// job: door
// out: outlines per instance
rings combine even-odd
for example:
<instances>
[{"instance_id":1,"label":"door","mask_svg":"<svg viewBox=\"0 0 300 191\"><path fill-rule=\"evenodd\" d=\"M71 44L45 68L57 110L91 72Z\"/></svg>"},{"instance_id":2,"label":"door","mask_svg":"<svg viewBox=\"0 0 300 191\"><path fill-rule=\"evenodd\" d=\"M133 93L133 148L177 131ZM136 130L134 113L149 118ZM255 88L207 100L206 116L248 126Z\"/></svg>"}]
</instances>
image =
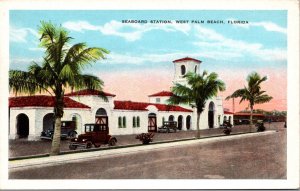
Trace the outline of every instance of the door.
<instances>
[{"instance_id":1,"label":"door","mask_svg":"<svg viewBox=\"0 0 300 191\"><path fill-rule=\"evenodd\" d=\"M157 125L156 114L151 113L151 114L148 115L148 132L156 132L157 130Z\"/></svg>"}]
</instances>

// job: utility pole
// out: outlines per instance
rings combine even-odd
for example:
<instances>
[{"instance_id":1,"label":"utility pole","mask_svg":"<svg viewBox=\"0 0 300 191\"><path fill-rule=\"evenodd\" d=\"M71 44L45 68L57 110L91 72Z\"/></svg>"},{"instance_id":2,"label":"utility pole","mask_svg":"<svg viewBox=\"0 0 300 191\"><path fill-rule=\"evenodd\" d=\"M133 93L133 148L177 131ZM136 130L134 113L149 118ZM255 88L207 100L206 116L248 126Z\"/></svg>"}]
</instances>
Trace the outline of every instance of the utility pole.
<instances>
[{"instance_id":1,"label":"utility pole","mask_svg":"<svg viewBox=\"0 0 300 191\"><path fill-rule=\"evenodd\" d=\"M235 107L234 98L232 98L233 103L232 101L233 106L232 110L234 114L235 112Z\"/></svg>"}]
</instances>

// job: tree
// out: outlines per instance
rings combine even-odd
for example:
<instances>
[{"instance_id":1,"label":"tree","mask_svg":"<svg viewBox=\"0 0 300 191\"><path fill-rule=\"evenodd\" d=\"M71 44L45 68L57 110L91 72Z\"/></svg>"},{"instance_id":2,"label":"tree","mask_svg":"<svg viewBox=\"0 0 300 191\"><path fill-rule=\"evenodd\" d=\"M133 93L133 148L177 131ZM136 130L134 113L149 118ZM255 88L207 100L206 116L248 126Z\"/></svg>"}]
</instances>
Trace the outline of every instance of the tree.
<instances>
[{"instance_id":1,"label":"tree","mask_svg":"<svg viewBox=\"0 0 300 191\"><path fill-rule=\"evenodd\" d=\"M183 85L178 83L173 87L172 86L172 91L173 95L168 100L169 104L190 104L193 108L196 107L197 111L197 133L196 138L200 138L200 114L204 111L205 105L207 100L217 95L218 91L225 91L225 86L224 82L218 79L218 75L215 72L208 74L205 70L202 75L191 72L187 73L184 77L187 81L187 85Z\"/></svg>"},{"instance_id":2,"label":"tree","mask_svg":"<svg viewBox=\"0 0 300 191\"><path fill-rule=\"evenodd\" d=\"M103 81L96 76L90 75L82 74L83 69L92 62L96 62L97 60L105 58L104 54L110 53L106 49L94 47L90 48L84 43L77 43L71 46L70 42L72 39L64 28L58 27L50 22L41 22L41 26L39 28L39 34L41 35L40 42L40 46L46 50L41 65L35 62L34 62L28 67L28 71L12 70L9 71L9 86L12 91L16 93L20 92L32 95L38 92L46 91L47 92L54 97L55 101L54 111L55 127L51 150L50 155L55 155L59 154L60 150L61 118L63 117L64 109L64 92L69 88L79 90L85 88L93 90L102 90L103 85ZM107 99L102 93L100 96Z\"/></svg>"},{"instance_id":3,"label":"tree","mask_svg":"<svg viewBox=\"0 0 300 191\"><path fill-rule=\"evenodd\" d=\"M246 80L248 86L241 89L236 90L233 94L227 97L226 100L228 100L231 98L241 98L240 103L244 101L248 101L249 102L250 110L250 125L251 127L253 123L252 118L253 120L253 109L255 104L260 104L268 102L272 99L272 97L264 93L266 92L261 90L261 83L267 80L267 78L265 75L262 79L261 76L256 72L254 72L248 75Z\"/></svg>"}]
</instances>

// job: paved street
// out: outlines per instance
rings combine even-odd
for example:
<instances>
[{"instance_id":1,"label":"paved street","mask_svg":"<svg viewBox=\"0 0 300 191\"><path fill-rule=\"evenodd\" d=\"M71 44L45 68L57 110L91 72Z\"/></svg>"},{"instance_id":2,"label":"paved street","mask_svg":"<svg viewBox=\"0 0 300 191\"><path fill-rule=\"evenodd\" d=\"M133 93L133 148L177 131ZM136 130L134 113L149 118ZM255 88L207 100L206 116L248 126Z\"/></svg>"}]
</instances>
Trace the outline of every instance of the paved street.
<instances>
[{"instance_id":1,"label":"paved street","mask_svg":"<svg viewBox=\"0 0 300 191\"><path fill-rule=\"evenodd\" d=\"M103 153L96 157L92 157L86 160L73 160L63 162L37 166L30 168L10 168L9 173L9 179L142 179L212 179L281 179L286 179L286 129L280 129L280 132L269 132L239 136L227 136L209 141L192 142L184 144L176 144L172 146L165 147L161 144L142 147L138 151L122 153L121 150L115 149L114 154L106 155ZM150 146L157 146L150 149ZM89 153L81 153L86 155Z\"/></svg>"}]
</instances>

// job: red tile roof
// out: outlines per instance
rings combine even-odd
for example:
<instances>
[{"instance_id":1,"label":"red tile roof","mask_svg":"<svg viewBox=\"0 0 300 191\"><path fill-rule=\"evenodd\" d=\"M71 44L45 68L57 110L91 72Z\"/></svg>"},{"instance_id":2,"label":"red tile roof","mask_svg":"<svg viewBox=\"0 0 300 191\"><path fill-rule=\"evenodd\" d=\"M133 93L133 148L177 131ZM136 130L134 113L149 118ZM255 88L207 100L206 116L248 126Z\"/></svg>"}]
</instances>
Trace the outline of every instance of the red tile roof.
<instances>
[{"instance_id":1,"label":"red tile roof","mask_svg":"<svg viewBox=\"0 0 300 191\"><path fill-rule=\"evenodd\" d=\"M168 97L174 95L172 92L168 91L162 91L148 96L149 97L164 97L164 96Z\"/></svg>"},{"instance_id":2,"label":"red tile roof","mask_svg":"<svg viewBox=\"0 0 300 191\"><path fill-rule=\"evenodd\" d=\"M54 107L55 103L55 98L51 96L41 95L37 95L39 96L28 96L14 97L10 97L9 100L9 107L50 107ZM64 97L64 107L67 108L90 108L90 107L84 104L77 102L73 100L68 97Z\"/></svg>"},{"instance_id":3,"label":"red tile roof","mask_svg":"<svg viewBox=\"0 0 300 191\"><path fill-rule=\"evenodd\" d=\"M250 113L245 113L239 112L241 113L234 113L235 116L250 116ZM253 116L266 116L263 114L257 113L253 113Z\"/></svg>"},{"instance_id":4,"label":"red tile roof","mask_svg":"<svg viewBox=\"0 0 300 191\"><path fill-rule=\"evenodd\" d=\"M193 112L192 110L186 109L179 106L170 105L160 104L147 103L141 102L123 101L114 101L114 105L115 105L114 109L121 110L132 110L143 111L147 111L147 109L146 108L151 105L155 106L158 110L159 111L172 111L189 112Z\"/></svg>"},{"instance_id":5,"label":"red tile roof","mask_svg":"<svg viewBox=\"0 0 300 191\"><path fill-rule=\"evenodd\" d=\"M194 61L199 63L203 62L201 61L193 58L187 57L179 59L173 61L173 63L177 62L188 61Z\"/></svg>"},{"instance_id":6,"label":"red tile roof","mask_svg":"<svg viewBox=\"0 0 300 191\"><path fill-rule=\"evenodd\" d=\"M81 96L96 95L100 95L98 94L102 93L106 96L115 97L116 95L109 93L105 92L101 91L103 92L97 90L93 90L85 89L86 90L81 90L79 91L66 94L64 95L67 96Z\"/></svg>"},{"instance_id":7,"label":"red tile roof","mask_svg":"<svg viewBox=\"0 0 300 191\"><path fill-rule=\"evenodd\" d=\"M225 111L224 110L224 114L235 114L233 112Z\"/></svg>"}]
</instances>

